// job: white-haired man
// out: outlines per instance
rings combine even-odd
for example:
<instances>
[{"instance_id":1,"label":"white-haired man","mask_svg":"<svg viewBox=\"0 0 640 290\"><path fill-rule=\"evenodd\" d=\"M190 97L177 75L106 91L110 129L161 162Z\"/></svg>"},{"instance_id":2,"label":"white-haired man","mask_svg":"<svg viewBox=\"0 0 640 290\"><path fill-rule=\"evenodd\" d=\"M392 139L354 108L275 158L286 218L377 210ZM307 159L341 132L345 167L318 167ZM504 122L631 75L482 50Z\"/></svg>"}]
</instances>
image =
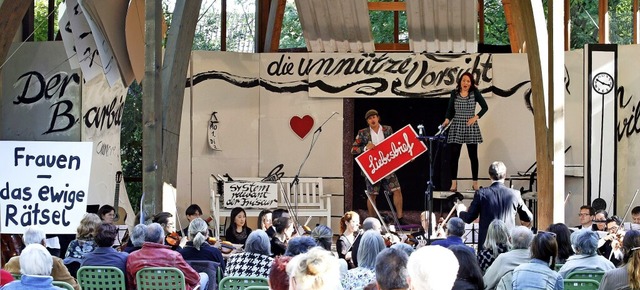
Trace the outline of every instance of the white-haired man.
<instances>
[{"instance_id":1,"label":"white-haired man","mask_svg":"<svg viewBox=\"0 0 640 290\"><path fill-rule=\"evenodd\" d=\"M510 238L512 245L512 249L505 253L500 254L487 270L484 275L483 279L485 283L485 289L496 289L502 278L507 285L511 285L511 278L506 275L514 270L518 266L530 262L531 258L531 254L529 249L533 238L533 232L528 228L523 226L519 226L512 229Z\"/></svg>"},{"instance_id":2,"label":"white-haired man","mask_svg":"<svg viewBox=\"0 0 640 290\"><path fill-rule=\"evenodd\" d=\"M20 270L22 274L21 279L17 280L5 285L2 289L5 290L43 289L48 290L63 290L60 288L53 286L53 277L51 277L53 262L52 257L43 245L37 243L33 243L26 246L19 257L20 263Z\"/></svg>"},{"instance_id":3,"label":"white-haired man","mask_svg":"<svg viewBox=\"0 0 640 290\"><path fill-rule=\"evenodd\" d=\"M458 261L456 257L450 249L439 246L432 245L423 247L415 251L409 258L407 265L409 289L414 290L448 290L452 289L456 279L459 266Z\"/></svg>"}]
</instances>

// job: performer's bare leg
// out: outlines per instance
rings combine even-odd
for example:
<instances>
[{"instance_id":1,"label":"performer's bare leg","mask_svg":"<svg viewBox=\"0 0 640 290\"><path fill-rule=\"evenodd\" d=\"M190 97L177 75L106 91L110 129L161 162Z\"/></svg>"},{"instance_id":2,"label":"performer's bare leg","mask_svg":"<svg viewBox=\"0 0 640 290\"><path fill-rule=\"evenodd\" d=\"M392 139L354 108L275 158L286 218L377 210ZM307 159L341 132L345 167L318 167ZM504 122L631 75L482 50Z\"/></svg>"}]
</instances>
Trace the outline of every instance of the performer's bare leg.
<instances>
[{"instance_id":1,"label":"performer's bare leg","mask_svg":"<svg viewBox=\"0 0 640 290\"><path fill-rule=\"evenodd\" d=\"M376 217L376 212L375 214L374 206L376 205L376 201L377 195L374 195L372 194L370 199L368 199L367 204L368 213L369 217ZM371 204L372 202L373 204L373 205Z\"/></svg>"},{"instance_id":2,"label":"performer's bare leg","mask_svg":"<svg viewBox=\"0 0 640 290\"><path fill-rule=\"evenodd\" d=\"M451 185L450 190L452 192L456 192L457 190L457 179L456 181L455 179L451 181Z\"/></svg>"},{"instance_id":3,"label":"performer's bare leg","mask_svg":"<svg viewBox=\"0 0 640 290\"><path fill-rule=\"evenodd\" d=\"M402 194L400 189L396 189L398 190L393 191L393 201L396 211L398 220L399 219L403 217L403 199Z\"/></svg>"},{"instance_id":4,"label":"performer's bare leg","mask_svg":"<svg viewBox=\"0 0 640 290\"><path fill-rule=\"evenodd\" d=\"M473 190L477 190L479 189L478 180L473 180Z\"/></svg>"}]
</instances>

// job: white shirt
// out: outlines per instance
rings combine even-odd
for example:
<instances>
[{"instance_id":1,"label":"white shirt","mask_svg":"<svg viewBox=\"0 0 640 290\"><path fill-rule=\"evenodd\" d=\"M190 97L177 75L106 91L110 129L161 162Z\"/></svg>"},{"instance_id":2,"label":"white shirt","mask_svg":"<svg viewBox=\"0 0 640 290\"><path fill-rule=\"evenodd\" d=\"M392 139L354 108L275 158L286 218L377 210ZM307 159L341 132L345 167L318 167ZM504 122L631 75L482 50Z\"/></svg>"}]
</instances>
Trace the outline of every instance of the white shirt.
<instances>
[{"instance_id":1,"label":"white shirt","mask_svg":"<svg viewBox=\"0 0 640 290\"><path fill-rule=\"evenodd\" d=\"M382 125L381 124L378 128L378 132L375 132L374 129L370 128L371 140L371 141L374 145L378 145L380 143L385 139L384 134L382 129Z\"/></svg>"}]
</instances>

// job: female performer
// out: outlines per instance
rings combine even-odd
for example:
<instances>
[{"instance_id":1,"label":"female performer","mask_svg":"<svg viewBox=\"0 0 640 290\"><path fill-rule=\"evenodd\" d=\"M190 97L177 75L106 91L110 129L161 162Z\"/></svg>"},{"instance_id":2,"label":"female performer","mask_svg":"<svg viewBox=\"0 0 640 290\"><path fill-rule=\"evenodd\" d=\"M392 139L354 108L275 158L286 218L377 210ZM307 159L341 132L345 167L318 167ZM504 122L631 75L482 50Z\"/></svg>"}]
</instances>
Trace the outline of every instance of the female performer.
<instances>
[{"instance_id":1,"label":"female performer","mask_svg":"<svg viewBox=\"0 0 640 290\"><path fill-rule=\"evenodd\" d=\"M483 116L487 111L488 107L480 92L476 87L471 73L465 72L459 79L456 89L451 92L451 94L443 126L446 127L451 123L449 130L447 142L451 151L451 171L452 183L450 191L457 192L457 181L458 165L462 144L466 144L471 163L471 167L473 183L473 189L478 191L478 163L477 146L483 141L477 120ZM480 105L481 109L477 114L475 113L476 103Z\"/></svg>"},{"instance_id":2,"label":"female performer","mask_svg":"<svg viewBox=\"0 0 640 290\"><path fill-rule=\"evenodd\" d=\"M347 211L343 216L340 221L340 225L341 235L338 240L336 244L336 248L339 259L344 259L347 263L349 269L356 268L352 258L352 246L359 232L358 231L360 222L359 215L352 211Z\"/></svg>"}]
</instances>

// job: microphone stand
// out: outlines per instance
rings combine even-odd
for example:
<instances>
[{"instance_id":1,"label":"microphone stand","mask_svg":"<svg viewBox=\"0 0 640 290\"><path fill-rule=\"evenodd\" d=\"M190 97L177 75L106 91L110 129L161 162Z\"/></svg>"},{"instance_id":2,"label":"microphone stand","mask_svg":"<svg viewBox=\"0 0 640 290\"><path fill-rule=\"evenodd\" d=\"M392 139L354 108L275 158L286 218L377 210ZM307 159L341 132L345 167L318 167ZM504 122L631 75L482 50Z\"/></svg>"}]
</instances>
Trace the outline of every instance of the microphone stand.
<instances>
[{"instance_id":1,"label":"microphone stand","mask_svg":"<svg viewBox=\"0 0 640 290\"><path fill-rule=\"evenodd\" d=\"M433 151L433 140L440 142L446 139L444 132L447 128L439 127L439 132L432 136L427 136L423 135L423 130L424 126L418 124L419 132L417 139L424 141L424 140L428 140L428 145L427 143L429 154L428 153L429 171L429 179L427 182L427 188L425 192L425 207L428 212L428 220L433 212L433 195L434 187L433 182L434 160L437 157L438 149L436 149L435 155ZM432 242L431 237L433 233L431 224L429 224L428 229L424 229L427 231L427 245L431 245ZM430 221L431 223L436 221Z\"/></svg>"},{"instance_id":2,"label":"microphone stand","mask_svg":"<svg viewBox=\"0 0 640 290\"><path fill-rule=\"evenodd\" d=\"M335 115L339 112L334 112L314 131L311 142L310 147L305 157L301 163L299 168L293 180L290 185L289 193L294 192L294 211L293 215L296 215L298 207L298 190L299 178L301 170L308 159L318 139L321 132L322 132L322 127ZM329 223L331 221L326 221Z\"/></svg>"}]
</instances>

